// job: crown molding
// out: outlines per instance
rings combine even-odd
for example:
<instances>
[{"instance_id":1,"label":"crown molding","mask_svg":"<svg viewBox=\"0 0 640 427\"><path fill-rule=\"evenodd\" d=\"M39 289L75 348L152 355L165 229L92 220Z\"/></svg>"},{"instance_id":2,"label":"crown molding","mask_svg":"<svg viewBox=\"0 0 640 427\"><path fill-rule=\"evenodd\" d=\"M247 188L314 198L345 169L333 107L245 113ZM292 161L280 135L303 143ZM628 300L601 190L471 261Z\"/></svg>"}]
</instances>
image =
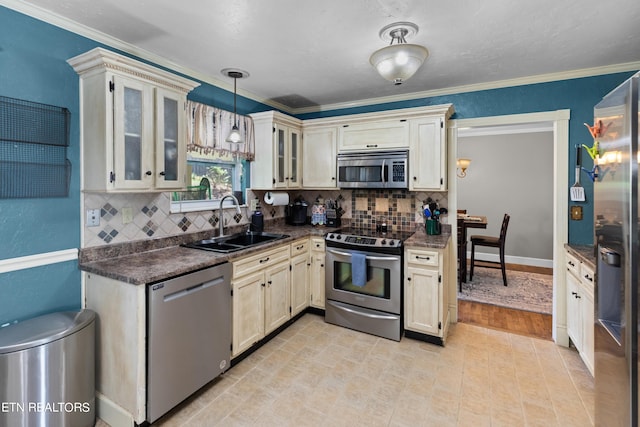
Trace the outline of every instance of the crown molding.
<instances>
[{"instance_id":1,"label":"crown molding","mask_svg":"<svg viewBox=\"0 0 640 427\"><path fill-rule=\"evenodd\" d=\"M561 72L544 74L504 80L445 88L384 97L372 98L356 101L293 109L291 114L302 114L336 110L380 104L442 96L463 93L520 86L580 78L640 70L640 61Z\"/></svg>"},{"instance_id":2,"label":"crown molding","mask_svg":"<svg viewBox=\"0 0 640 427\"><path fill-rule=\"evenodd\" d=\"M347 102L300 108L292 108L241 89L237 89L237 94L247 98L293 115L305 114L367 106L463 93L542 83L601 75L640 70L640 61L561 72L544 74L512 79L416 92L407 94L365 99ZM88 38L184 75L221 88L233 93L233 84L188 68L155 54L128 43L39 7L16 0L0 0L1 5L50 24Z\"/></svg>"}]
</instances>

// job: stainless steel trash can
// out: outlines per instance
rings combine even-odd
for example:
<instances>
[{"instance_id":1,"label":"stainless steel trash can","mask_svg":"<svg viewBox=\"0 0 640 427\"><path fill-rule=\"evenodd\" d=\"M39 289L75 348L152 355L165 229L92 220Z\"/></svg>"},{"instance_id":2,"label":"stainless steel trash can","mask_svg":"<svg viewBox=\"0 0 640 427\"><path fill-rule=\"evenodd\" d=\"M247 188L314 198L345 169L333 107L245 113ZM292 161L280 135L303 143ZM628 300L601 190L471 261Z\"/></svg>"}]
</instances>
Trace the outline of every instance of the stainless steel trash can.
<instances>
[{"instance_id":1,"label":"stainless steel trash can","mask_svg":"<svg viewBox=\"0 0 640 427\"><path fill-rule=\"evenodd\" d=\"M76 427L93 426L95 421L95 313L89 309L76 312L59 312L41 316L0 328L0 426L61 426Z\"/></svg>"}]
</instances>

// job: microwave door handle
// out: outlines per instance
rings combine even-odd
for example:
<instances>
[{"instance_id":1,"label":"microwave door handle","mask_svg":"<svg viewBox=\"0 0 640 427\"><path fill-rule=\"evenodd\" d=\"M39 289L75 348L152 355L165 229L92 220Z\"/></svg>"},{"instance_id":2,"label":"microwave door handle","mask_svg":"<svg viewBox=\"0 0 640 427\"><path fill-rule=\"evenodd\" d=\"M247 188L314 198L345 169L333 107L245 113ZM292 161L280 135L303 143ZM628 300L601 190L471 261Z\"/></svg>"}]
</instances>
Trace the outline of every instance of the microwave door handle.
<instances>
[{"instance_id":1,"label":"microwave door handle","mask_svg":"<svg viewBox=\"0 0 640 427\"><path fill-rule=\"evenodd\" d=\"M386 183L385 174L386 176L386 159L383 159L382 163L381 172L381 183L384 184Z\"/></svg>"}]
</instances>

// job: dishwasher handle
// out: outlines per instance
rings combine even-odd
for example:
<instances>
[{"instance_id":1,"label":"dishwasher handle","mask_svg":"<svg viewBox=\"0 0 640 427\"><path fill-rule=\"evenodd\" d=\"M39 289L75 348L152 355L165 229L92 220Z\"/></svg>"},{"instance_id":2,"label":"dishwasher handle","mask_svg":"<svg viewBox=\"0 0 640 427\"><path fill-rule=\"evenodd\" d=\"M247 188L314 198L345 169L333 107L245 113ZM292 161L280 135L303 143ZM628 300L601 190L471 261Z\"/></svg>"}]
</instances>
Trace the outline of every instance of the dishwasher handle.
<instances>
[{"instance_id":1,"label":"dishwasher handle","mask_svg":"<svg viewBox=\"0 0 640 427\"><path fill-rule=\"evenodd\" d=\"M209 287L224 283L225 279L224 276L221 276L207 282L198 284L181 290L164 295L163 300L164 302L168 302L177 299L188 296L203 290Z\"/></svg>"}]
</instances>

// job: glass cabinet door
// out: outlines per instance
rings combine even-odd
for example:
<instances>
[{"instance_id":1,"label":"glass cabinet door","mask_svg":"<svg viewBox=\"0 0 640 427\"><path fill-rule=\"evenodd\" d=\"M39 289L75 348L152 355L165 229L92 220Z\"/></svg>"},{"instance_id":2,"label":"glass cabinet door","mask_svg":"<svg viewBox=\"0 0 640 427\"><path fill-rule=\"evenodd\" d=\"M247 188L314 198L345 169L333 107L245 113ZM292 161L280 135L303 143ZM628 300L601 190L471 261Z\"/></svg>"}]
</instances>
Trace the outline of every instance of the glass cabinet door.
<instances>
[{"instance_id":1,"label":"glass cabinet door","mask_svg":"<svg viewBox=\"0 0 640 427\"><path fill-rule=\"evenodd\" d=\"M286 157L287 153L287 132L286 128L276 126L276 142L275 140L276 148L276 155L275 186L278 187L286 187L287 185Z\"/></svg>"},{"instance_id":2,"label":"glass cabinet door","mask_svg":"<svg viewBox=\"0 0 640 427\"><path fill-rule=\"evenodd\" d=\"M182 95L161 89L156 89L156 145L156 162L155 185L159 188L180 188L184 186L184 174L186 159L186 148L182 131L184 127L184 112L180 108Z\"/></svg>"},{"instance_id":3,"label":"glass cabinet door","mask_svg":"<svg viewBox=\"0 0 640 427\"><path fill-rule=\"evenodd\" d=\"M148 155L153 138L152 115L152 101L151 92L147 85L136 80L119 77L114 77L115 88L114 93L114 156L113 160L114 166L114 173L111 180L116 188L148 188L153 184L151 160Z\"/></svg>"},{"instance_id":4,"label":"glass cabinet door","mask_svg":"<svg viewBox=\"0 0 640 427\"><path fill-rule=\"evenodd\" d=\"M300 154L300 136L298 131L291 129L289 131L289 140L290 144L289 155L289 180L288 187L299 187L299 174L301 158Z\"/></svg>"}]
</instances>

